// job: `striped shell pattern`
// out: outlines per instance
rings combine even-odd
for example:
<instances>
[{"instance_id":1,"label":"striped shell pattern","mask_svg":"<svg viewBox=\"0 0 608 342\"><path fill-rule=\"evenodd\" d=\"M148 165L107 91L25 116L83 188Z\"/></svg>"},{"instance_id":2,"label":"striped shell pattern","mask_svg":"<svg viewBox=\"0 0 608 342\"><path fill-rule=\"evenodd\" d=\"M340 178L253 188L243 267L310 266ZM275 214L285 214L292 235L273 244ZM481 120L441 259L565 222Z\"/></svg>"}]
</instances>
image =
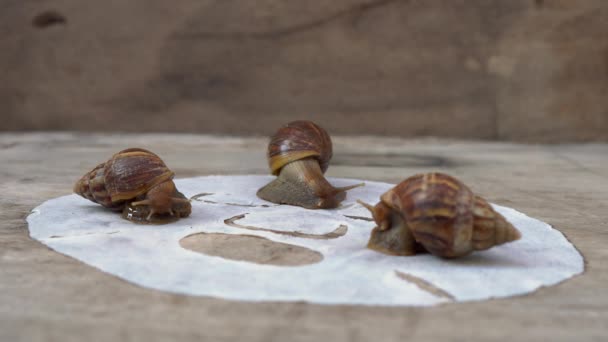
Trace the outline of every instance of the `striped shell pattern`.
<instances>
[{"instance_id":1,"label":"striped shell pattern","mask_svg":"<svg viewBox=\"0 0 608 342\"><path fill-rule=\"evenodd\" d=\"M309 157L313 157L317 159L323 173L327 170L332 154L332 144L331 139L327 132L322 128L314 123L309 121L293 121L279 129L271 138L268 148L267 154L269 166L273 175L278 175L282 167L291 162Z\"/></svg>"},{"instance_id":2,"label":"striped shell pattern","mask_svg":"<svg viewBox=\"0 0 608 342\"><path fill-rule=\"evenodd\" d=\"M429 173L412 176L381 196L381 201L390 208L401 213L415 240L431 253L442 257L453 257L465 255L475 250L484 250L494 246L519 239L520 233L501 215L494 210L487 201L476 195L464 184L458 180L448 175L440 173Z\"/></svg>"},{"instance_id":3,"label":"striped shell pattern","mask_svg":"<svg viewBox=\"0 0 608 342\"><path fill-rule=\"evenodd\" d=\"M100 164L77 181L74 187L74 192L88 199L105 207L118 210L122 209L126 203L145 193L153 187L167 180L172 179L174 175L157 155L144 149L134 148L118 152L107 161Z\"/></svg>"}]
</instances>

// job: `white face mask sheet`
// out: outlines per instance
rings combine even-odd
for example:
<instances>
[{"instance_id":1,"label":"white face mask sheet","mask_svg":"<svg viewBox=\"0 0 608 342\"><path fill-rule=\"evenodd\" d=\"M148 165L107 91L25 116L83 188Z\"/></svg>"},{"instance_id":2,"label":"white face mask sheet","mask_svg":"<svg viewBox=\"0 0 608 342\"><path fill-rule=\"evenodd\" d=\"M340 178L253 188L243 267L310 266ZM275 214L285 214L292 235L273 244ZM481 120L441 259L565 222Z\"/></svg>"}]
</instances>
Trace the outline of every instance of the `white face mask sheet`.
<instances>
[{"instance_id":1,"label":"white face mask sheet","mask_svg":"<svg viewBox=\"0 0 608 342\"><path fill-rule=\"evenodd\" d=\"M390 306L429 306L444 303L506 297L530 293L540 287L554 285L584 271L583 257L562 234L547 224L510 208L494 205L496 209L522 233L522 239L456 259L446 260L427 254L406 257L385 255L365 248L373 226L369 211L356 203L357 199L373 204L378 202L379 196L395 185L385 183L365 181L365 186L349 190L346 199L339 208L331 210L308 210L298 207L269 203L256 197L256 191L274 178L272 176L211 176L175 180L178 189L188 197L205 192L192 202L192 213L190 217L165 225L138 225L122 219L120 215L74 194L49 200L34 209L27 219L31 237L55 250L122 279L144 287L180 294L248 301L302 301L323 304L379 305ZM317 263L295 266L270 265L224 258L191 251L180 246L180 240L196 233L213 233L254 236L281 243L303 247L321 254L323 259ZM344 186L363 182L351 179L329 179L334 186Z\"/></svg>"}]
</instances>

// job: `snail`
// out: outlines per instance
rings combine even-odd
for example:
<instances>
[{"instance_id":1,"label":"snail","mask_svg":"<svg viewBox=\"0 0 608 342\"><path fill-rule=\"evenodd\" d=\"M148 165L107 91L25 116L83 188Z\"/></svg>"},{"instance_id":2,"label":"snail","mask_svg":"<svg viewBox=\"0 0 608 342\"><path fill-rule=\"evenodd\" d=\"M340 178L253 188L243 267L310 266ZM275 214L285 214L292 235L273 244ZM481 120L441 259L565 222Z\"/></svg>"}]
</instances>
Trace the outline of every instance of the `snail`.
<instances>
[{"instance_id":1,"label":"snail","mask_svg":"<svg viewBox=\"0 0 608 342\"><path fill-rule=\"evenodd\" d=\"M391 255L411 255L426 251L443 258L450 258L464 256L474 251L488 249L494 246L517 240L521 237L520 232L515 228L501 215L494 210L487 201L473 193L468 187L458 180L446 174L438 173L426 173L410 177L383 194L379 203L374 206L358 201L370 211L377 226L372 231L368 244L368 248Z\"/></svg>"},{"instance_id":2,"label":"snail","mask_svg":"<svg viewBox=\"0 0 608 342\"><path fill-rule=\"evenodd\" d=\"M107 161L100 164L77 181L74 187L74 192L83 197L110 209L117 211L123 211L123 217L135 222L150 223L165 223L181 217L188 217L191 211L191 205L188 199L177 190L172 179L174 174L155 153L140 148L130 148L116 153Z\"/></svg>"},{"instance_id":3,"label":"snail","mask_svg":"<svg viewBox=\"0 0 608 342\"><path fill-rule=\"evenodd\" d=\"M280 128L271 138L267 152L268 163L272 174L279 176L274 180L260 189L256 194L260 198L274 203L300 206L308 209L335 208L346 198L346 191L364 184L358 184L345 187L334 187L325 179L324 174L328 167L332 154L332 143L329 135L323 128L310 121L293 121Z\"/></svg>"}]
</instances>

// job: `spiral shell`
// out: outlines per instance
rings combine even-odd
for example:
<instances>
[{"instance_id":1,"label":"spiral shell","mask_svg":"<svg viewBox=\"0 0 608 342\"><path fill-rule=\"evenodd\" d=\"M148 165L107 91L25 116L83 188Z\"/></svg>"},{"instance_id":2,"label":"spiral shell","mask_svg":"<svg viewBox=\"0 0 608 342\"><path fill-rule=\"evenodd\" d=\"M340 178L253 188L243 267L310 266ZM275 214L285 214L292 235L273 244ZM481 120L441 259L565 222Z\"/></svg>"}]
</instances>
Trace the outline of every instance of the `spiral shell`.
<instances>
[{"instance_id":1,"label":"spiral shell","mask_svg":"<svg viewBox=\"0 0 608 342\"><path fill-rule=\"evenodd\" d=\"M494 211L488 202L473 193L468 187L458 180L448 175L440 173L427 173L413 176L402 182L381 196L381 203L374 208L374 217L381 228L385 220L403 220L403 227L409 231L403 235L407 239L409 233L414 238L411 244L403 244L404 251L392 251L396 254L410 255L415 253L416 245L421 245L426 251L441 257L454 257L466 255L476 250L481 250L519 239L521 234L498 213ZM387 245L396 245L392 243L388 244L382 239L382 229L377 229L370 240L370 247L383 246L379 249L392 249ZM392 212L392 216L386 213L387 210Z\"/></svg>"},{"instance_id":2,"label":"spiral shell","mask_svg":"<svg viewBox=\"0 0 608 342\"><path fill-rule=\"evenodd\" d=\"M268 148L267 154L269 166L273 175L278 175L282 167L289 163L306 158L313 157L317 159L323 173L327 170L332 154L332 145L331 138L325 130L311 121L293 121L280 128L271 138Z\"/></svg>"},{"instance_id":3,"label":"spiral shell","mask_svg":"<svg viewBox=\"0 0 608 342\"><path fill-rule=\"evenodd\" d=\"M293 205L310 209L335 208L346 198L346 191L364 184L359 184L343 187L334 187L325 179L324 174L328 167L332 154L332 142L327 132L321 127L310 121L292 121L278 130L269 143L267 154L269 166L272 173L278 177L258 190L257 196L262 199L273 203Z\"/></svg>"},{"instance_id":4,"label":"spiral shell","mask_svg":"<svg viewBox=\"0 0 608 342\"><path fill-rule=\"evenodd\" d=\"M131 200L145 193L153 187L165 181L173 178L174 174L157 155L144 149L132 148L118 152L107 161L100 164L77 181L74 187L74 192L94 202L111 209L122 209L126 201Z\"/></svg>"}]
</instances>

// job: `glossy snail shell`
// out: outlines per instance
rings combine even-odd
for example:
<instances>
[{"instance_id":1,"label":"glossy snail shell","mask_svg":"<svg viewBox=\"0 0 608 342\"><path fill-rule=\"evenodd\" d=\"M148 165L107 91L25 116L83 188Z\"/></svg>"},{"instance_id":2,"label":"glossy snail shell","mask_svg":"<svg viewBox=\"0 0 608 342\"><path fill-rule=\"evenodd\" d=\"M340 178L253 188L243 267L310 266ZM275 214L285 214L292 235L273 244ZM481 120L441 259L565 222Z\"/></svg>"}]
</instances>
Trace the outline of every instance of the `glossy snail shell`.
<instances>
[{"instance_id":1,"label":"glossy snail shell","mask_svg":"<svg viewBox=\"0 0 608 342\"><path fill-rule=\"evenodd\" d=\"M368 244L369 248L389 254L402 255L412 255L419 251L427 251L437 256L448 258L463 256L477 250L483 250L518 239L522 236L505 218L494 210L487 201L476 195L465 185L454 177L440 173L428 173L413 176L405 180L381 196L381 200L375 207L367 206L371 211L378 226L373 230Z\"/></svg>"},{"instance_id":2,"label":"glossy snail shell","mask_svg":"<svg viewBox=\"0 0 608 342\"><path fill-rule=\"evenodd\" d=\"M159 156L147 150L139 148L129 148L115 154L107 161L100 164L80 178L76 183L73 190L79 195L103 206L115 210L121 210L138 200L143 204L154 207L146 197L152 194L166 193L165 200L179 205L173 207L181 217L188 216L190 212L190 205L181 193L176 190L172 179L174 174L165 164ZM156 213L163 213L166 208L158 207ZM171 203L167 203L166 210L172 212ZM145 212L150 216L155 212L153 210Z\"/></svg>"},{"instance_id":3,"label":"glossy snail shell","mask_svg":"<svg viewBox=\"0 0 608 342\"><path fill-rule=\"evenodd\" d=\"M268 162L272 175L279 175L275 180L263 187L257 192L257 196L263 199L274 203L300 206L308 209L331 208L337 207L346 197L346 191L363 184L338 188L334 187L325 179L324 174L328 167L332 154L332 143L328 133L321 127L310 121L295 121L289 123L278 130L271 138L267 153Z\"/></svg>"},{"instance_id":4,"label":"glossy snail shell","mask_svg":"<svg viewBox=\"0 0 608 342\"><path fill-rule=\"evenodd\" d=\"M281 169L287 164L299 160L307 158L315 158L318 162L322 172L325 173L329 166L329 162L332 157L332 142L328 133L321 127L310 121L293 121L279 129L271 138L267 152L268 162L272 175L278 175Z\"/></svg>"},{"instance_id":5,"label":"glossy snail shell","mask_svg":"<svg viewBox=\"0 0 608 342\"><path fill-rule=\"evenodd\" d=\"M125 201L146 193L149 189L165 181L173 178L174 174L157 155L144 149L134 148L121 151L117 153L104 163L100 164L81 178L74 187L74 192L88 199L105 207L121 209Z\"/></svg>"}]
</instances>

